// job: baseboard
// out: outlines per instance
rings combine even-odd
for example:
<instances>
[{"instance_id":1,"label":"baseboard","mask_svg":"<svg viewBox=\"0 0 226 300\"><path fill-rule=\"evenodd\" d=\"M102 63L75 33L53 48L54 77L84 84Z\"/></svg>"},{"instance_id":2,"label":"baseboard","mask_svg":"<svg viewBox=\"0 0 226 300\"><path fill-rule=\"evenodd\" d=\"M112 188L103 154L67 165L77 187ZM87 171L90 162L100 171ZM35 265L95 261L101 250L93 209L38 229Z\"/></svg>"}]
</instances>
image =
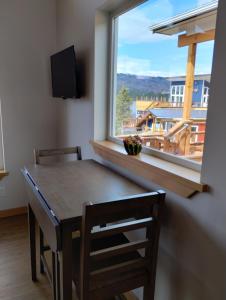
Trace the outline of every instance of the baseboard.
<instances>
[{"instance_id":1,"label":"baseboard","mask_svg":"<svg viewBox=\"0 0 226 300\"><path fill-rule=\"evenodd\" d=\"M4 210L0 211L0 219L9 217L22 215L27 214L27 207L21 207L12 209L6 210Z\"/></svg>"}]
</instances>

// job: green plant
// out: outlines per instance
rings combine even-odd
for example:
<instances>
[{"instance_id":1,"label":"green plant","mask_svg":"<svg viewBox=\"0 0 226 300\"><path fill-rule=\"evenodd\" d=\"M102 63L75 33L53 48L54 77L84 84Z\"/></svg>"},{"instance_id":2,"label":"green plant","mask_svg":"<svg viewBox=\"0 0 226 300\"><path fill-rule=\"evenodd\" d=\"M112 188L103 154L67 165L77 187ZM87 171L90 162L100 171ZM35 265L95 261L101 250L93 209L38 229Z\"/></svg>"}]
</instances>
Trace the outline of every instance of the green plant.
<instances>
[{"instance_id":1,"label":"green plant","mask_svg":"<svg viewBox=\"0 0 226 300\"><path fill-rule=\"evenodd\" d=\"M131 108L131 107L133 100L129 95L129 92L127 88L123 86L120 90L117 96L116 101L116 115L115 132L116 136L120 135L124 132L122 132L122 127L123 121L128 119L131 118L132 113Z\"/></svg>"},{"instance_id":2,"label":"green plant","mask_svg":"<svg viewBox=\"0 0 226 300\"><path fill-rule=\"evenodd\" d=\"M137 155L141 152L142 148L142 139L138 136L130 136L125 138L124 137L123 141L125 149L129 156L130 155Z\"/></svg>"}]
</instances>

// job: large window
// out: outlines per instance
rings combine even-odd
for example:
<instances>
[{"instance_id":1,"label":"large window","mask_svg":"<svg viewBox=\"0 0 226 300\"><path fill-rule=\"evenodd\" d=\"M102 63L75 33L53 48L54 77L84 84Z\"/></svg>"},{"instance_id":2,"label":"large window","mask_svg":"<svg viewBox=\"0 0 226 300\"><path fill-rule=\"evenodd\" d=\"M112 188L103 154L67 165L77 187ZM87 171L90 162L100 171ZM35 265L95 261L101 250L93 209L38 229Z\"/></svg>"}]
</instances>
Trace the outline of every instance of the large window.
<instances>
[{"instance_id":1,"label":"large window","mask_svg":"<svg viewBox=\"0 0 226 300\"><path fill-rule=\"evenodd\" d=\"M113 81L111 95L112 100L110 137L119 140L129 135L139 135L142 139L144 148L149 150L157 155L163 153L172 155L180 162L185 159L201 165L205 138L206 120L208 105L215 32L217 9L218 5L217 1L201 0L151 0L119 15L113 17L112 69L111 69Z\"/></svg>"}]
</instances>

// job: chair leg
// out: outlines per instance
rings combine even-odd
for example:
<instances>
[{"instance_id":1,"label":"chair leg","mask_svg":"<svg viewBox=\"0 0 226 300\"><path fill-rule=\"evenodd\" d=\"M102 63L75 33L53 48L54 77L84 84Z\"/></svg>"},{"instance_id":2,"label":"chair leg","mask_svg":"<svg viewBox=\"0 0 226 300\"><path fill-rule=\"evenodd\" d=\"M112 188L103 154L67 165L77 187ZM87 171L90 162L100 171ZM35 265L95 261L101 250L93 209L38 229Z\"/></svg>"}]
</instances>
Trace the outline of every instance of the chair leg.
<instances>
[{"instance_id":1,"label":"chair leg","mask_svg":"<svg viewBox=\"0 0 226 300\"><path fill-rule=\"evenodd\" d=\"M52 253L52 282L53 298L55 300L57 300L56 295L57 291L56 287L57 289L56 280L56 257L55 259L56 255L53 251Z\"/></svg>"},{"instance_id":2,"label":"chair leg","mask_svg":"<svg viewBox=\"0 0 226 300\"><path fill-rule=\"evenodd\" d=\"M154 300L154 290L152 285L151 284L149 285L144 286L143 296L143 300Z\"/></svg>"},{"instance_id":3,"label":"chair leg","mask_svg":"<svg viewBox=\"0 0 226 300\"><path fill-rule=\"evenodd\" d=\"M40 246L40 273L43 274L44 274L45 270L44 272L44 267L41 257L42 256L44 255L44 236L42 231L40 227L39 229L40 239L40 244L39 242Z\"/></svg>"},{"instance_id":4,"label":"chair leg","mask_svg":"<svg viewBox=\"0 0 226 300\"><path fill-rule=\"evenodd\" d=\"M61 299L60 288L60 265L58 253L52 252L52 282L53 290L54 300L59 300Z\"/></svg>"},{"instance_id":5,"label":"chair leg","mask_svg":"<svg viewBox=\"0 0 226 300\"><path fill-rule=\"evenodd\" d=\"M59 300L60 300L61 296L60 289L60 265L58 253L55 253L55 275L56 283L55 281L56 293L56 299Z\"/></svg>"}]
</instances>

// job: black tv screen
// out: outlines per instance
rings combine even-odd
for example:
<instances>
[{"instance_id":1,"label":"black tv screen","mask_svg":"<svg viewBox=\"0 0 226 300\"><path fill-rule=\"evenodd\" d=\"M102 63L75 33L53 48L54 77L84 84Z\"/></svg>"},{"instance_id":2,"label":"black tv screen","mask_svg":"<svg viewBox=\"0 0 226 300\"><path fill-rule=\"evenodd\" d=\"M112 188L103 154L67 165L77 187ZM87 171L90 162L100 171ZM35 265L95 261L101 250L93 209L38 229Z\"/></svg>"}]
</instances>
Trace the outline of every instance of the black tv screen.
<instances>
[{"instance_id":1,"label":"black tv screen","mask_svg":"<svg viewBox=\"0 0 226 300\"><path fill-rule=\"evenodd\" d=\"M76 58L75 54L74 45L64 50L51 56L51 63L52 83L53 97L61 98L65 99L72 98L79 98L79 94L77 85L76 66Z\"/></svg>"}]
</instances>

